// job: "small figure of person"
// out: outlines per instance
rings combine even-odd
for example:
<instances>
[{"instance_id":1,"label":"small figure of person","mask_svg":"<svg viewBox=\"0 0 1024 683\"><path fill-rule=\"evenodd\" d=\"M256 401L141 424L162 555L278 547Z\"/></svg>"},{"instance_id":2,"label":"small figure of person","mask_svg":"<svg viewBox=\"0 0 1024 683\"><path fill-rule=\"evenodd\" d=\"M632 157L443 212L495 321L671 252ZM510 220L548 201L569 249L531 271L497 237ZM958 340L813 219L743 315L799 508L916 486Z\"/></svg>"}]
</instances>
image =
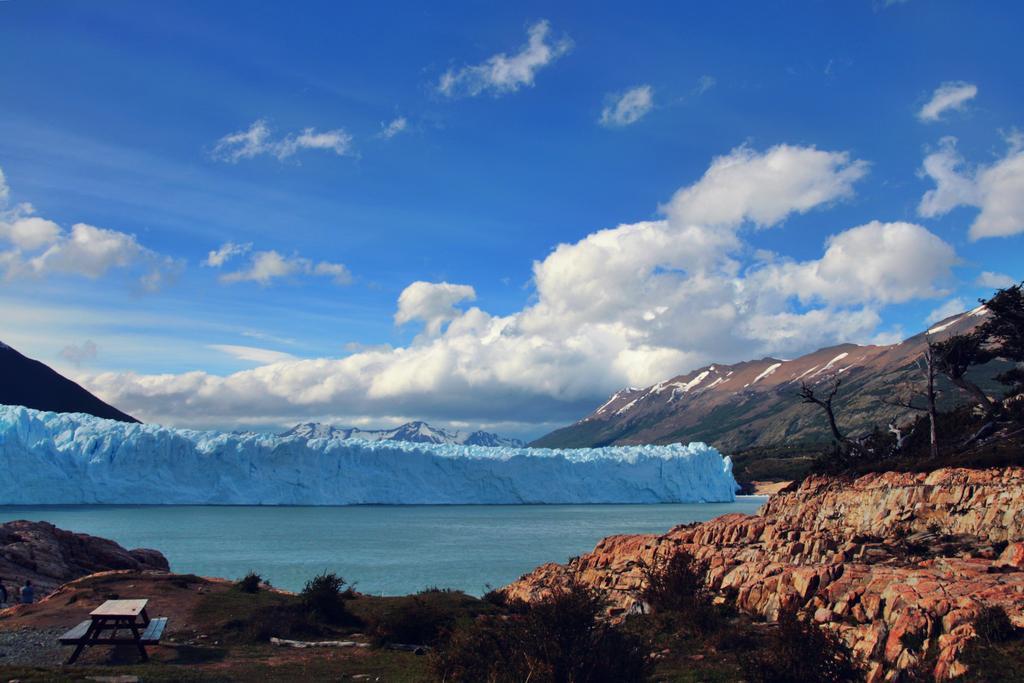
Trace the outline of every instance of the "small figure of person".
<instances>
[{"instance_id":1,"label":"small figure of person","mask_svg":"<svg viewBox=\"0 0 1024 683\"><path fill-rule=\"evenodd\" d=\"M31 580L26 580L20 591L20 600L22 604L32 604L34 601L34 589Z\"/></svg>"},{"instance_id":2,"label":"small figure of person","mask_svg":"<svg viewBox=\"0 0 1024 683\"><path fill-rule=\"evenodd\" d=\"M0 577L0 609L4 609L8 607L8 603L9 597L8 592L5 586L3 577Z\"/></svg>"}]
</instances>

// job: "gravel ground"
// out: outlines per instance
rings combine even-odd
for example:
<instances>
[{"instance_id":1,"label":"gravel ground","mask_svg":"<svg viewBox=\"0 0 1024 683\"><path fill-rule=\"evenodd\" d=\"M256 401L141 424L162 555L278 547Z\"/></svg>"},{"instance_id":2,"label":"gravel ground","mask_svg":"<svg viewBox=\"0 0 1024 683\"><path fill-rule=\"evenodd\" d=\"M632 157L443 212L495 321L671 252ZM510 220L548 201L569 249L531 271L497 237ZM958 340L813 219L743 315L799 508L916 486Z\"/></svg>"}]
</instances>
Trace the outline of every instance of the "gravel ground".
<instances>
[{"instance_id":1,"label":"gravel ground","mask_svg":"<svg viewBox=\"0 0 1024 683\"><path fill-rule=\"evenodd\" d=\"M49 666L61 664L69 653L62 650L57 640L66 629L27 629L0 631L0 666L20 665L37 666Z\"/></svg>"}]
</instances>

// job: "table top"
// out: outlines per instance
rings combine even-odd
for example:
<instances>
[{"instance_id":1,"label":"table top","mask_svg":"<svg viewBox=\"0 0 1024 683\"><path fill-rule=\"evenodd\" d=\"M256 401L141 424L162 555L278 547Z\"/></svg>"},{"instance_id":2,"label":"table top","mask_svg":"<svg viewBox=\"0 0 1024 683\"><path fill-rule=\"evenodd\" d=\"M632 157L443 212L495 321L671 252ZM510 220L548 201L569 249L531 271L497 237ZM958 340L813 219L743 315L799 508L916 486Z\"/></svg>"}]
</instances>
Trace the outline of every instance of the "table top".
<instances>
[{"instance_id":1,"label":"table top","mask_svg":"<svg viewBox=\"0 0 1024 683\"><path fill-rule=\"evenodd\" d=\"M148 602L147 599L120 599L118 600L108 600L90 613L91 616L108 617L136 617L144 610Z\"/></svg>"}]
</instances>

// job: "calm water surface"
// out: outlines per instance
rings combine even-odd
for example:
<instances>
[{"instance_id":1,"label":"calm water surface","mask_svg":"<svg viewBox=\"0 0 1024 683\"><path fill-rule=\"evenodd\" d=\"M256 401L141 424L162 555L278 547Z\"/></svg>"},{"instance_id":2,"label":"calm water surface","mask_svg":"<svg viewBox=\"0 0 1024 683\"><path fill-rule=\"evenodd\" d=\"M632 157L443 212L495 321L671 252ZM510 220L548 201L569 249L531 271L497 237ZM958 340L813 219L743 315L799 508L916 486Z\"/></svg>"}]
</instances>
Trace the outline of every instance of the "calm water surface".
<instances>
[{"instance_id":1,"label":"calm water surface","mask_svg":"<svg viewBox=\"0 0 1024 683\"><path fill-rule=\"evenodd\" d=\"M626 533L662 533L677 524L706 520L730 512L754 513L764 501L763 497L741 496L733 503L661 505L364 506L346 507L91 506L0 506L0 522L22 519L53 522L58 527L112 539L128 548L149 547L163 551L175 572L236 578L253 569L277 586L298 591L309 577L325 570L339 573L367 593L391 595L414 592L428 586L456 588L479 596L488 584L500 587L544 562L561 562L592 549L603 536Z\"/></svg>"}]
</instances>

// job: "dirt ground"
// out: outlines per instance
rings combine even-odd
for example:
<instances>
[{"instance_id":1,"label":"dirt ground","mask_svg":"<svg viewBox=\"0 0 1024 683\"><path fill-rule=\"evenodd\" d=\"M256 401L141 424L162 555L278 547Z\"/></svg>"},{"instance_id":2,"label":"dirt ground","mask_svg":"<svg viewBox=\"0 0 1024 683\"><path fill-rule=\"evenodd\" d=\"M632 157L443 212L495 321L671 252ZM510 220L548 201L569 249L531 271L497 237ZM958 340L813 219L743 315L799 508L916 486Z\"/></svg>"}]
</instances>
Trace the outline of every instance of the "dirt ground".
<instances>
[{"instance_id":1,"label":"dirt ground","mask_svg":"<svg viewBox=\"0 0 1024 683\"><path fill-rule=\"evenodd\" d=\"M232 625L244 622L261 603L296 600L290 593L262 590L260 597L241 594L225 580L155 572L105 572L71 582L36 604L15 606L0 613L0 680L42 681L57 680L95 680L99 677L124 676L120 681L143 680L205 681L266 680L279 681L319 680L428 681L425 658L408 652L374 648L323 648L295 649L239 638ZM89 612L107 599L147 598L150 617L168 616L169 624L160 646L147 647L151 660L143 664L134 648L99 646L88 649L74 666L62 664L72 650L55 642L61 633L87 618ZM359 609L374 609L373 598L361 598ZM349 640L367 642L365 635L356 632L344 636Z\"/></svg>"}]
</instances>

